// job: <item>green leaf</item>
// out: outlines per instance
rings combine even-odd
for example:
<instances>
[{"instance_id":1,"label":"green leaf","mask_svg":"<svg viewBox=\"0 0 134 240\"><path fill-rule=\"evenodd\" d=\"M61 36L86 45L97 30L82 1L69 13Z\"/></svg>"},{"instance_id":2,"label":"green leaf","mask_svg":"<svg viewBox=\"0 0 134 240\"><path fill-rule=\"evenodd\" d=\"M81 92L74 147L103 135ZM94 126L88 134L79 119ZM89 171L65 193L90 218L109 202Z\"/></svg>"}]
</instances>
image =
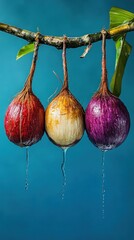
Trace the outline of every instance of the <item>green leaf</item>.
<instances>
[{"instance_id":1,"label":"green leaf","mask_svg":"<svg viewBox=\"0 0 134 240\"><path fill-rule=\"evenodd\" d=\"M17 54L16 59L17 60L29 53L34 51L34 43L30 43L26 45L21 48Z\"/></svg>"},{"instance_id":2,"label":"green leaf","mask_svg":"<svg viewBox=\"0 0 134 240\"><path fill-rule=\"evenodd\" d=\"M116 49L116 56L115 67L115 71L110 84L111 90L114 95L119 96L121 92L121 90L122 80L126 64L132 48L130 44L127 43L124 36L122 36L118 38L119 39L115 41Z\"/></svg>"},{"instance_id":3,"label":"green leaf","mask_svg":"<svg viewBox=\"0 0 134 240\"><path fill-rule=\"evenodd\" d=\"M125 23L132 22L134 22L134 13L130 12L120 8L114 7L113 6L110 10L109 15L110 13L110 28L112 28L116 27Z\"/></svg>"}]
</instances>

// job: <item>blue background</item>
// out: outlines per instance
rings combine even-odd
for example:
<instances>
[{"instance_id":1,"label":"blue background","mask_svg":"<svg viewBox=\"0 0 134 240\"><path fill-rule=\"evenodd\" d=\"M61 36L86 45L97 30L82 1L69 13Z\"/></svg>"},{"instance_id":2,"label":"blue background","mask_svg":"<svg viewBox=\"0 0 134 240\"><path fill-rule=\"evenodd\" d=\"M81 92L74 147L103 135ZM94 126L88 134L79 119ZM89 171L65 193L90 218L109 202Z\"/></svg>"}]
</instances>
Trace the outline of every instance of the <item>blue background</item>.
<instances>
[{"instance_id":1,"label":"blue background","mask_svg":"<svg viewBox=\"0 0 134 240\"><path fill-rule=\"evenodd\" d=\"M133 50L128 62L123 79L123 85L121 98L129 110L131 118L131 129L127 140L118 148L112 151L106 152L105 167L105 219L102 221L101 164L101 152L89 142L86 133L80 142L69 150L68 149L66 167L67 183L64 200L61 199L62 177L60 167L62 159L62 150L50 142L45 134L40 142L34 145L30 149L29 182L29 190L25 192L25 171L26 167L25 148L20 148L8 141L4 128L4 114L9 104L16 94L21 90L28 75L33 54L29 54L16 62L16 55L19 49L28 42L18 38L0 31L0 34L0 141L0 240L89 240L119 240L117 239L125 240L134 239L134 223L133 219L134 213L134 113L133 93L134 89L134 54ZM49 35L57 35L78 36L99 31L103 28L109 29L109 11L112 6L116 6L134 12L134 1L116 1L112 0L106 1L80 0L76 1L64 0L47 1L40 0L36 1L16 0L0 0L0 22L16 26L36 32L38 27L42 34ZM67 49L67 55L70 90L80 102L85 109L91 97L98 87L101 76L101 41L93 44L92 49L85 59L80 59L80 56L85 48L73 49ZM33 89L35 94L39 97L45 108L48 104L48 99L53 93L58 86L58 92L61 87L61 83L55 77L53 70L63 79L61 51L49 46L41 46L39 52L39 57L33 83ZM115 50L114 44L112 40L107 40L107 65L109 82L111 78L114 70ZM128 42L134 46L134 33L132 32L127 35Z\"/></svg>"}]
</instances>

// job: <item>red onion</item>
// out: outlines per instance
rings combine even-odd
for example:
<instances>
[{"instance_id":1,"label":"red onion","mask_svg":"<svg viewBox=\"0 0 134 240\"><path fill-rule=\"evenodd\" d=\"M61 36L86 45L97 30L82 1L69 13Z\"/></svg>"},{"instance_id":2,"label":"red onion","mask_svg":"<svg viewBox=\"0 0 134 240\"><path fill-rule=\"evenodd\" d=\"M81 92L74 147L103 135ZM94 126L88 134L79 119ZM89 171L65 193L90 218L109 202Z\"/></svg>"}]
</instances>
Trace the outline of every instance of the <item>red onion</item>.
<instances>
[{"instance_id":1,"label":"red onion","mask_svg":"<svg viewBox=\"0 0 134 240\"><path fill-rule=\"evenodd\" d=\"M39 99L33 94L32 87L32 80L35 69L36 62L37 58L39 42L38 38L35 44L35 49L32 63L29 76L28 76L27 80L23 89L13 100L10 104L6 112L4 122L6 134L10 141L22 147L27 146L34 144L40 140L44 133L45 127L45 113L44 108L41 103Z\"/></svg>"}]
</instances>

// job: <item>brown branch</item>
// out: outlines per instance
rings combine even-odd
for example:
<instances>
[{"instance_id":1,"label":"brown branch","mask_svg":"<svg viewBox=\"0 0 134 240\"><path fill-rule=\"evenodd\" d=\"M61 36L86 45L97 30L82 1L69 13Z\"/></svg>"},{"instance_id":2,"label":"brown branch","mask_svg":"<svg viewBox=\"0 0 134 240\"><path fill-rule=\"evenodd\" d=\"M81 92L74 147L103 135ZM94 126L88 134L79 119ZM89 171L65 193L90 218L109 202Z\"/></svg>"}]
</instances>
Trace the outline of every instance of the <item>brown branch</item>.
<instances>
[{"instance_id":1,"label":"brown branch","mask_svg":"<svg viewBox=\"0 0 134 240\"><path fill-rule=\"evenodd\" d=\"M95 42L102 40L102 36L101 32L97 32L99 33L89 34L87 34L80 37L68 37L66 43L66 47L69 48L75 48L83 46L86 46ZM11 34L17 37L22 38L29 42L34 42L36 38L36 32L33 32L19 28L14 26L10 26L10 25L4 23L0 23L0 31L7 32L5 33ZM109 39L120 34L125 33L132 31L134 31L134 23L132 22L133 23L128 23L118 26L118 27L107 30L107 33L106 38ZM40 34L40 38L39 40L41 44L43 44L53 46L57 48L58 49L62 49L63 45L63 37L53 36L48 36Z\"/></svg>"}]
</instances>

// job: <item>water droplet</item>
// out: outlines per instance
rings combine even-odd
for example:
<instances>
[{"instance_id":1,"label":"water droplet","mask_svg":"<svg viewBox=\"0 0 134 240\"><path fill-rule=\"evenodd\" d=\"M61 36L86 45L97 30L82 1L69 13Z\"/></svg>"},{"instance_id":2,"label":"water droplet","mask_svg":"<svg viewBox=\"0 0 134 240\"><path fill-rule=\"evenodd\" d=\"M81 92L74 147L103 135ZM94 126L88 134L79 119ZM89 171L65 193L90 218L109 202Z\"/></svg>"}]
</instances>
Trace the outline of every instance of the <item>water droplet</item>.
<instances>
[{"instance_id":1,"label":"water droplet","mask_svg":"<svg viewBox=\"0 0 134 240\"><path fill-rule=\"evenodd\" d=\"M62 191L61 195L62 199L63 201L64 199L65 193L66 179L65 165L66 161L66 155L68 148L69 147L62 147L63 153L63 159L61 165L61 169L63 178Z\"/></svg>"},{"instance_id":2,"label":"water droplet","mask_svg":"<svg viewBox=\"0 0 134 240\"><path fill-rule=\"evenodd\" d=\"M105 188L105 152L107 151L102 151L102 219L106 218L105 217L105 191L106 193Z\"/></svg>"},{"instance_id":3,"label":"water droplet","mask_svg":"<svg viewBox=\"0 0 134 240\"><path fill-rule=\"evenodd\" d=\"M26 171L25 184L25 190L27 191L29 186L28 179L29 163L29 148L27 145L26 150Z\"/></svg>"}]
</instances>

